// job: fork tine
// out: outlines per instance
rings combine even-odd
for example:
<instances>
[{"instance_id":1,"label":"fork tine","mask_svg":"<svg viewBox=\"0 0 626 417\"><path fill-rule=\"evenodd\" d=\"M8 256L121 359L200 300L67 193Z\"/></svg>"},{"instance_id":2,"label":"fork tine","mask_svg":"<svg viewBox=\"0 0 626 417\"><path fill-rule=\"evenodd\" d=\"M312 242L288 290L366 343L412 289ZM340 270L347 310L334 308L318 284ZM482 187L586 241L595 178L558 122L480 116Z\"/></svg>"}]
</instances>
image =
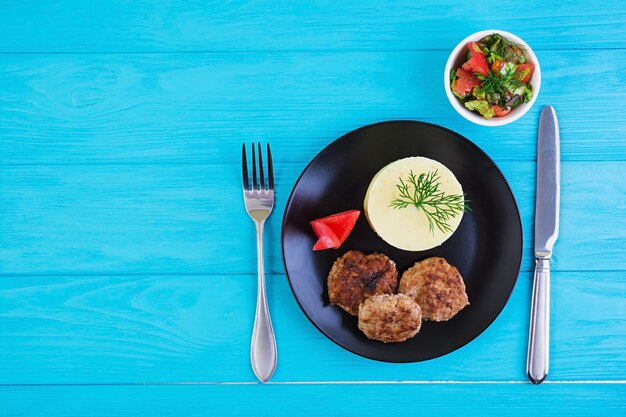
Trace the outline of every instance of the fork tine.
<instances>
[{"instance_id":1,"label":"fork tine","mask_svg":"<svg viewBox=\"0 0 626 417\"><path fill-rule=\"evenodd\" d=\"M242 150L242 170L243 186L245 191L249 191L250 190L249 179L246 154L245 143L243 143Z\"/></svg>"},{"instance_id":2,"label":"fork tine","mask_svg":"<svg viewBox=\"0 0 626 417\"><path fill-rule=\"evenodd\" d=\"M259 163L259 167L260 187L261 191L265 191L265 180L263 166L263 160L262 156L261 145L259 141L258 146Z\"/></svg>"},{"instance_id":3,"label":"fork tine","mask_svg":"<svg viewBox=\"0 0 626 417\"><path fill-rule=\"evenodd\" d=\"M268 189L272 191L274 190L274 180L273 165L270 145L268 142L267 147L267 153L268 175Z\"/></svg>"},{"instance_id":4,"label":"fork tine","mask_svg":"<svg viewBox=\"0 0 626 417\"><path fill-rule=\"evenodd\" d=\"M256 168L256 164L255 145L253 141L252 143L252 174L253 190L257 190L258 188L258 181Z\"/></svg>"}]
</instances>

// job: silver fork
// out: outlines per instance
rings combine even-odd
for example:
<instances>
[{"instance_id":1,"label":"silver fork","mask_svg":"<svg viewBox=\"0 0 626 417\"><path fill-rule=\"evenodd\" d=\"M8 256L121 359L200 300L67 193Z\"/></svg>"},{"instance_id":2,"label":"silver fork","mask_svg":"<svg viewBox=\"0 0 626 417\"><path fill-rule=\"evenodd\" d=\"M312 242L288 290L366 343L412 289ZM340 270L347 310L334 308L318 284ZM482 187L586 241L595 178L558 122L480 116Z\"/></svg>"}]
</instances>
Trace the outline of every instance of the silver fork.
<instances>
[{"instance_id":1,"label":"silver fork","mask_svg":"<svg viewBox=\"0 0 626 417\"><path fill-rule=\"evenodd\" d=\"M252 187L250 187L245 142L242 148L242 166L243 188L245 207L247 212L254 222L256 227L257 241L258 278L257 303L251 345L251 362L254 373L261 382L265 382L269 380L275 370L277 361L277 354L276 343L267 303L264 273L263 246L263 235L264 223L271 213L274 205L274 184L273 167L270 147L267 143L267 188L263 166L263 161L260 142L258 145L258 158L259 174L257 178L257 160L255 152L255 144L252 142Z\"/></svg>"}]
</instances>

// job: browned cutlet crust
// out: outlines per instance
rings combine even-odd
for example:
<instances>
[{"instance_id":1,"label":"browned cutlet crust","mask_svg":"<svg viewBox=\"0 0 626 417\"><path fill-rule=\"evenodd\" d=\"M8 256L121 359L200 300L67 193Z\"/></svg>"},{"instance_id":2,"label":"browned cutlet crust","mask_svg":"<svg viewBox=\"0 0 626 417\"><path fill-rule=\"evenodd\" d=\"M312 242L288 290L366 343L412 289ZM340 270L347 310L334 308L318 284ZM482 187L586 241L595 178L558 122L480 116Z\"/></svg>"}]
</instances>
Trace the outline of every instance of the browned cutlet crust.
<instances>
[{"instance_id":1,"label":"browned cutlet crust","mask_svg":"<svg viewBox=\"0 0 626 417\"><path fill-rule=\"evenodd\" d=\"M383 294L379 295L375 295L367 299L360 305L358 326L361 331L370 339L381 341L386 343L391 342L402 342L416 335L420 330L422 319L422 315L420 307L411 297L403 294Z\"/></svg>"},{"instance_id":2,"label":"browned cutlet crust","mask_svg":"<svg viewBox=\"0 0 626 417\"><path fill-rule=\"evenodd\" d=\"M399 286L399 292L411 296L421 307L423 319L433 321L447 321L453 317L469 303L464 282L458 270L444 259L439 257L432 257L419 262L403 273Z\"/></svg>"},{"instance_id":3,"label":"browned cutlet crust","mask_svg":"<svg viewBox=\"0 0 626 417\"><path fill-rule=\"evenodd\" d=\"M357 316L360 303L372 295L385 293L390 294L396 291L398 284L398 273L394 262L384 255L377 253L366 255L359 251L351 250L335 261L328 276L328 292L331 304L339 306L352 315Z\"/></svg>"}]
</instances>

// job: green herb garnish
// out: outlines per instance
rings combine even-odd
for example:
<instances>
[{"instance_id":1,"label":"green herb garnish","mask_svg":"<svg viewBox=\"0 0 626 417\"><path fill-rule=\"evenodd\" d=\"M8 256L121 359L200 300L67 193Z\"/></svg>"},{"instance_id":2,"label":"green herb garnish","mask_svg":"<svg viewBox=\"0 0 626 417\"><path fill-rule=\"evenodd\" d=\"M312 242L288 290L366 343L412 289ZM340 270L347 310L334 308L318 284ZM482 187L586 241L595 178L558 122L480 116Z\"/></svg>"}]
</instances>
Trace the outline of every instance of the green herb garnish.
<instances>
[{"instance_id":1,"label":"green herb garnish","mask_svg":"<svg viewBox=\"0 0 626 417\"><path fill-rule=\"evenodd\" d=\"M506 92L511 92L525 85L519 81L518 75L515 71L515 67L512 63L511 65L505 65L502 71L498 73L489 72L488 76L478 75L477 78L481 81L481 85L478 89L477 94L484 94L484 95L490 103L496 103L505 106L509 103L506 102L511 99L511 94Z\"/></svg>"},{"instance_id":2,"label":"green herb garnish","mask_svg":"<svg viewBox=\"0 0 626 417\"><path fill-rule=\"evenodd\" d=\"M483 51L487 57L489 63L493 63L494 59L498 59L508 61L514 61L517 63L526 63L526 57L519 46L499 34L495 33L484 38L479 41L483 47Z\"/></svg>"},{"instance_id":3,"label":"green herb garnish","mask_svg":"<svg viewBox=\"0 0 626 417\"><path fill-rule=\"evenodd\" d=\"M393 199L390 206L396 209L403 209L409 206L413 206L424 214L428 220L430 233L434 235L434 229L435 225L442 233L453 232L448 221L463 212L469 210L465 194L461 195L455 194L447 195L442 191L439 190L440 182L440 177L437 170L416 176L411 170L406 182L399 178L400 183L395 185L399 192L399 196Z\"/></svg>"}]
</instances>

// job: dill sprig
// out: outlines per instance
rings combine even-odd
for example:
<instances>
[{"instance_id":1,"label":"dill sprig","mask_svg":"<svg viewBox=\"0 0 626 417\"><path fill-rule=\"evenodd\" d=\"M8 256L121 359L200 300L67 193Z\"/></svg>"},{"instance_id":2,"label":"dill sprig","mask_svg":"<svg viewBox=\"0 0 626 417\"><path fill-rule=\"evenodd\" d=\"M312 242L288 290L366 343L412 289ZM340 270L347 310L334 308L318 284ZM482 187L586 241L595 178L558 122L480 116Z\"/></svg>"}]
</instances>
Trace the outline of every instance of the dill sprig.
<instances>
[{"instance_id":1,"label":"dill sprig","mask_svg":"<svg viewBox=\"0 0 626 417\"><path fill-rule=\"evenodd\" d=\"M395 209L403 209L409 206L413 206L425 215L429 223L429 230L433 235L435 226L443 233L452 232L452 229L448 223L448 221L457 215L469 209L465 195L454 194L446 195L443 191L439 190L440 182L440 177L437 170L434 171L417 176L411 171L405 183L401 177L396 187L400 195L393 199L389 206Z\"/></svg>"},{"instance_id":2,"label":"dill sprig","mask_svg":"<svg viewBox=\"0 0 626 417\"><path fill-rule=\"evenodd\" d=\"M519 80L517 74L513 68L509 67L504 67L505 71L495 74L490 71L488 76L480 76L485 78L481 81L483 81L483 87L488 90L495 92L497 92L503 89L510 89L512 90L523 85Z\"/></svg>"},{"instance_id":3,"label":"dill sprig","mask_svg":"<svg viewBox=\"0 0 626 417\"><path fill-rule=\"evenodd\" d=\"M479 90L490 103L497 104L504 106L510 105L509 101L515 95L511 92L524 85L519 79L518 75L515 70L515 66L511 64L505 64L502 71L497 73L490 71L487 76L479 75L477 77L481 82Z\"/></svg>"}]
</instances>

